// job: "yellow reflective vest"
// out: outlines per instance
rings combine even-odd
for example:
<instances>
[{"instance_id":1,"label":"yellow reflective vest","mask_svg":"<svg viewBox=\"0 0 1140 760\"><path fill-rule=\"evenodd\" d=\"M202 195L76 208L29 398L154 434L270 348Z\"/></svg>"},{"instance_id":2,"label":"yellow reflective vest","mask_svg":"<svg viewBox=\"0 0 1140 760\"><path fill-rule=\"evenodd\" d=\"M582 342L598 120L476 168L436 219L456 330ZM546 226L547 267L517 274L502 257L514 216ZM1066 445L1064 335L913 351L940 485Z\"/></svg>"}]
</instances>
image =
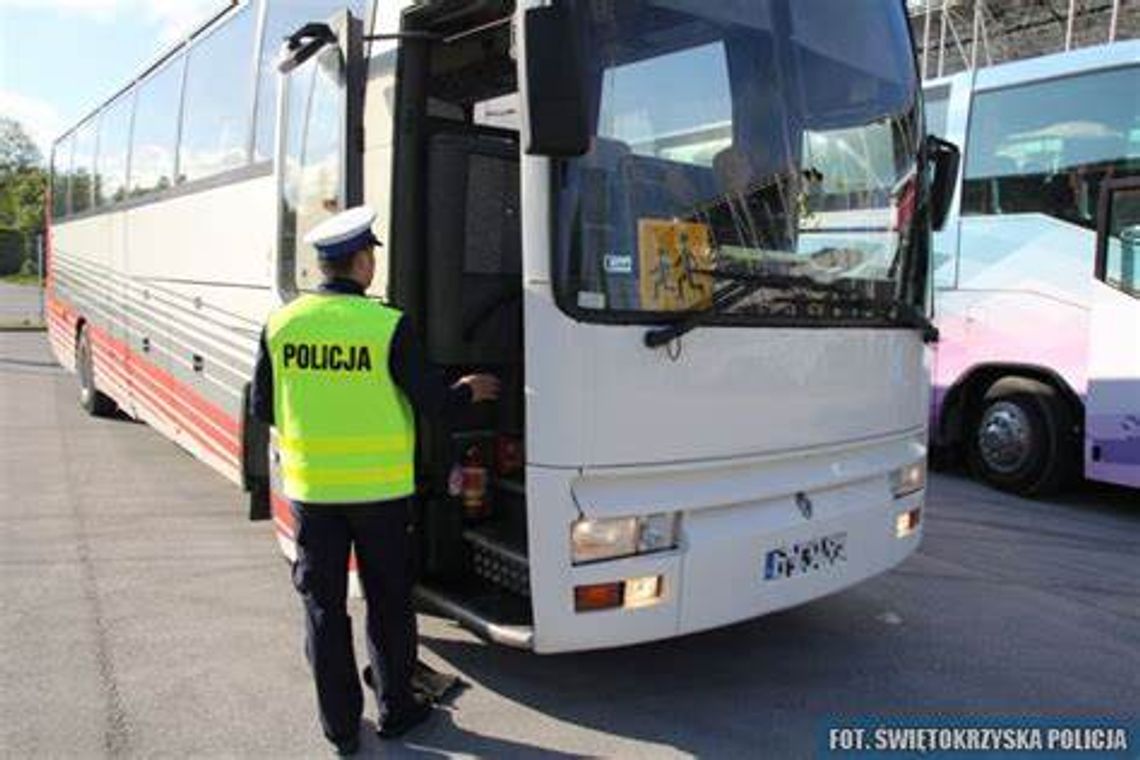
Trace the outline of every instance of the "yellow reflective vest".
<instances>
[{"instance_id":1,"label":"yellow reflective vest","mask_svg":"<svg viewBox=\"0 0 1140 760\"><path fill-rule=\"evenodd\" d=\"M388 353L401 313L363 297L329 294L303 295L270 316L266 329L266 341L272 367L277 440L285 497L308 503L354 503L393 499L411 495L414 490L414 459L415 421L409 402L389 375Z\"/></svg>"}]
</instances>

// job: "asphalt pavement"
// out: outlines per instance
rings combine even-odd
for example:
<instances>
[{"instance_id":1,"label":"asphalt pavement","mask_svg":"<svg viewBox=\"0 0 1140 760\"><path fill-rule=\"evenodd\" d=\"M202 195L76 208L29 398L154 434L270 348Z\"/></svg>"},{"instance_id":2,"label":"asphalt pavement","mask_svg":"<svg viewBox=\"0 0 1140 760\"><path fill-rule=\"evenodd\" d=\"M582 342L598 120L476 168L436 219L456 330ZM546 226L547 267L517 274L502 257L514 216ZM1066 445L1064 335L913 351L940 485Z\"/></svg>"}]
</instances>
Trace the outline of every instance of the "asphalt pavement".
<instances>
[{"instance_id":1,"label":"asphalt pavement","mask_svg":"<svg viewBox=\"0 0 1140 760\"><path fill-rule=\"evenodd\" d=\"M363 753L386 756L811 757L824 719L867 714L1135 715L1140 674L1140 500L1136 493L1088 486L1055 501L1031 502L997 493L957 475L934 475L930 483L926 535L919 552L894 571L832 597L745 624L667 642L584 654L539 656L486 645L448 621L421 615L422 657L436 668L459 673L470 686L404 742L380 743L368 731ZM314 698L301 647L301 610L268 523L246 523L240 491L142 424L84 417L78 406L75 379L53 365L43 333L0 332L0 710L0 754L12 757L189 756L208 757L328 757L316 720ZM360 605L353 602L363 663Z\"/></svg>"},{"instance_id":2,"label":"asphalt pavement","mask_svg":"<svg viewBox=\"0 0 1140 760\"><path fill-rule=\"evenodd\" d=\"M0 328L30 324L42 324L40 289L37 285L17 284L0 281Z\"/></svg>"}]
</instances>

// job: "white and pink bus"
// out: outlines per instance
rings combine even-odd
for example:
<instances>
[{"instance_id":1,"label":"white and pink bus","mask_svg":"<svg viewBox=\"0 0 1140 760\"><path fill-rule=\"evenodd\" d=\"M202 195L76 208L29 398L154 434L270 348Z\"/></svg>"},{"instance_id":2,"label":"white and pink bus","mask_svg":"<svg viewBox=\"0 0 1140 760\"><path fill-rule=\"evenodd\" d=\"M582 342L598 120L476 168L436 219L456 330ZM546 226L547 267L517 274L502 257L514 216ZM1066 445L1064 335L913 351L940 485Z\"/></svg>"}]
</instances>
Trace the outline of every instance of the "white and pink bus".
<instances>
[{"instance_id":1,"label":"white and pink bus","mask_svg":"<svg viewBox=\"0 0 1140 760\"><path fill-rule=\"evenodd\" d=\"M964 147L961 174L947 225L934 241L935 314L941 336L934 367L931 432L935 444L965 456L976 474L1002 489L1038 495L1058 489L1081 470L1090 479L1140 487L1140 311L1136 289L1135 186L1128 181L1140 175L1140 41L1130 41L980 69L925 83L930 130ZM1098 224L1105 227L1098 246Z\"/></svg>"}]
</instances>

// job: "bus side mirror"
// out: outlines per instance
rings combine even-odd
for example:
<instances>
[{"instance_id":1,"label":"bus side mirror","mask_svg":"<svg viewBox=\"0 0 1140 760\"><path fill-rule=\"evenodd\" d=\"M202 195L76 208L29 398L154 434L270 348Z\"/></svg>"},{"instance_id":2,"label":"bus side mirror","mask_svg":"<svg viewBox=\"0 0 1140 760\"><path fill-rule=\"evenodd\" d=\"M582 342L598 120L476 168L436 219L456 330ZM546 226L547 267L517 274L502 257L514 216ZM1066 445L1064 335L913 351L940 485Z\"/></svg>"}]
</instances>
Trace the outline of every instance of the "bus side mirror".
<instances>
[{"instance_id":1,"label":"bus side mirror","mask_svg":"<svg viewBox=\"0 0 1140 760\"><path fill-rule=\"evenodd\" d=\"M568 3L556 1L553 5L528 9L525 14L526 86L527 130L523 140L526 154L556 157L573 157L585 154L589 148L590 141L578 41Z\"/></svg>"},{"instance_id":2,"label":"bus side mirror","mask_svg":"<svg viewBox=\"0 0 1140 760\"><path fill-rule=\"evenodd\" d=\"M942 229L949 214L955 190L960 162L960 149L952 143L929 134L925 143L925 149L928 165L933 164L934 173L931 182L930 200L932 229L937 230Z\"/></svg>"}]
</instances>

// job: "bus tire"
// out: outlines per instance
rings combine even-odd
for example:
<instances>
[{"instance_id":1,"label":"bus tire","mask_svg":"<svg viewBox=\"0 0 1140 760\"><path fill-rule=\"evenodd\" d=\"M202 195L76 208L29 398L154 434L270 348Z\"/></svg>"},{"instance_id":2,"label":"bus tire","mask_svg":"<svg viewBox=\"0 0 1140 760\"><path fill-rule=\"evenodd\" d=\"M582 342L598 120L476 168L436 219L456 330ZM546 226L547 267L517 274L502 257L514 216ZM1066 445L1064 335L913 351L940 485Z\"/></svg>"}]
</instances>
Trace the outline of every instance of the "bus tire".
<instances>
[{"instance_id":1,"label":"bus tire","mask_svg":"<svg viewBox=\"0 0 1140 760\"><path fill-rule=\"evenodd\" d=\"M95 382L93 356L88 328L84 325L80 330L76 343L76 367L79 380L79 399L81 407L92 417L107 417L113 415L117 407L111 398L97 389Z\"/></svg>"},{"instance_id":2,"label":"bus tire","mask_svg":"<svg viewBox=\"0 0 1140 760\"><path fill-rule=\"evenodd\" d=\"M974 475L1000 489L1026 496L1045 496L1061 490L1069 481L1077 452L1074 446L1072 412L1053 387L1028 378L1008 377L996 382L986 391L968 433L967 449L969 465Z\"/></svg>"}]
</instances>

